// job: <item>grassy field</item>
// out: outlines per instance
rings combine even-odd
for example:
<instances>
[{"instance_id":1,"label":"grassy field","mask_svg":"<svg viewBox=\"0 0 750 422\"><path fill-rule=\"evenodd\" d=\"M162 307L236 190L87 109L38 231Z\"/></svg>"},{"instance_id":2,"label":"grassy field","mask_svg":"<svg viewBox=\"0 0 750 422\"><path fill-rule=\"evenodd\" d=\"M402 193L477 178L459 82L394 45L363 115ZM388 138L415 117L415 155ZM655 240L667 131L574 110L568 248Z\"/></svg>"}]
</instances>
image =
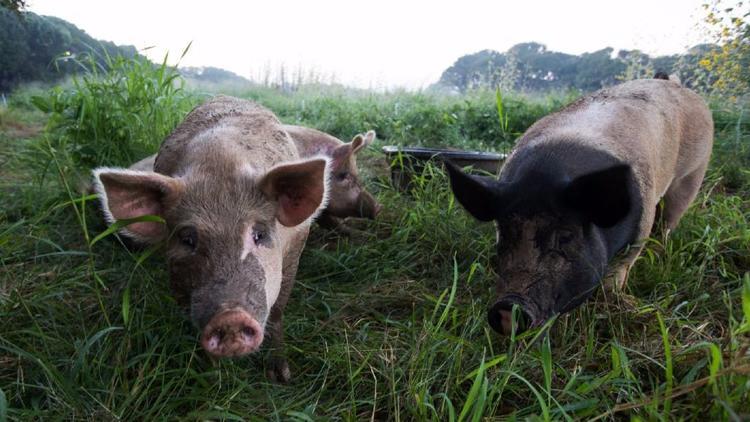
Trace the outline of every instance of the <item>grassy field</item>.
<instances>
[{"instance_id":1,"label":"grassy field","mask_svg":"<svg viewBox=\"0 0 750 422\"><path fill-rule=\"evenodd\" d=\"M381 94L311 87L286 95L263 87L234 95L255 99L275 111L285 122L310 125L346 139L366 129L377 129L380 139L359 161L368 185L386 207L376 222L356 222L367 234L345 239L315 227L302 259L297 283L284 319L293 381L285 386L268 382L264 369L266 349L246 359L212 361L200 350L196 332L169 294L164 261L158 250L131 252L114 236L96 239L105 229L92 198L80 193L91 166L126 164L156 150L161 139L205 93L179 89L170 70L122 61L112 73L82 78L50 91L19 91L0 113L0 420L142 420L165 419L208 420L543 420L612 419L655 420L746 420L750 418L750 118L740 107L715 106L717 148L701 194L671 237L651 239L622 294L600 294L578 309L537 330L512 338L499 337L486 324L486 308L493 299L492 226L475 223L452 199L444 174L430 167L410 196L391 189L380 147L386 144L417 144L504 151L533 120L562 106L573 97L527 98L516 94L503 99L507 125L498 120L496 92L484 92L454 98L402 92Z\"/></svg>"}]
</instances>

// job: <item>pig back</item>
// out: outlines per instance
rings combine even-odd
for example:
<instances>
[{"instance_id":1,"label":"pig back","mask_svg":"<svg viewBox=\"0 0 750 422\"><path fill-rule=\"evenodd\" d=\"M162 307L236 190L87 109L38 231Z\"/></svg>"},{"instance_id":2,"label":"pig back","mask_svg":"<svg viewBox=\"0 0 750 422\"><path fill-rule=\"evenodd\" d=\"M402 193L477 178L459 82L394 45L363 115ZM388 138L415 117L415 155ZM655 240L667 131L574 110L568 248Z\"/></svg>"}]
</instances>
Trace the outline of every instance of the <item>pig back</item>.
<instances>
[{"instance_id":1,"label":"pig back","mask_svg":"<svg viewBox=\"0 0 750 422\"><path fill-rule=\"evenodd\" d=\"M646 206L653 206L664 193L672 181L700 168L709 160L712 142L713 126L710 112L701 97L675 82L662 80L635 80L602 90L578 100L559 112L542 119L531 127L518 142L517 149L536 147L547 144L563 142L602 151L631 166Z\"/></svg>"},{"instance_id":2,"label":"pig back","mask_svg":"<svg viewBox=\"0 0 750 422\"><path fill-rule=\"evenodd\" d=\"M283 125L282 127L291 137L295 143L299 153L303 156L311 156L321 154L331 156L336 148L345 143L329 134L310 128L291 125Z\"/></svg>"},{"instance_id":3,"label":"pig back","mask_svg":"<svg viewBox=\"0 0 750 422\"><path fill-rule=\"evenodd\" d=\"M299 159L299 155L292 140L282 127L281 123L273 113L261 106L251 101L225 96L218 96L194 108L163 142L157 155L154 166L156 172L172 176L178 176L197 166L210 169L217 166L219 169L249 167L261 171L281 162Z\"/></svg>"}]
</instances>

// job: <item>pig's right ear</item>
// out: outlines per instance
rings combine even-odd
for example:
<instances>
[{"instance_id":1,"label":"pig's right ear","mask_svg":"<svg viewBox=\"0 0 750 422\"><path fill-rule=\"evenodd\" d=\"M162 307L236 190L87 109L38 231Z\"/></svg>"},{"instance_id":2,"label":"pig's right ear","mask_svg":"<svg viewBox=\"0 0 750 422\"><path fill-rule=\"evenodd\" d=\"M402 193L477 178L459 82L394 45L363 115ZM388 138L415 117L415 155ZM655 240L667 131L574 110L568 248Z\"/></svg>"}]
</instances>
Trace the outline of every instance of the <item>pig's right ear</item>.
<instances>
[{"instance_id":1,"label":"pig's right ear","mask_svg":"<svg viewBox=\"0 0 750 422\"><path fill-rule=\"evenodd\" d=\"M260 188L267 197L278 202L277 218L282 225L289 227L297 226L310 218L314 218L320 210L326 206L329 180L328 159L322 156L313 158L308 160L290 163L283 163L274 167L265 174L259 183Z\"/></svg>"},{"instance_id":2,"label":"pig's right ear","mask_svg":"<svg viewBox=\"0 0 750 422\"><path fill-rule=\"evenodd\" d=\"M563 200L567 206L579 212L589 221L602 228L612 227L626 217L631 209L630 189L633 184L631 167L627 163L614 166L577 177L563 190Z\"/></svg>"},{"instance_id":3,"label":"pig's right ear","mask_svg":"<svg viewBox=\"0 0 750 422\"><path fill-rule=\"evenodd\" d=\"M183 190L183 182L177 179L149 171L140 171L110 168L99 168L94 171L94 187L100 199L107 222L111 224L118 220L122 220L152 215L163 217L165 208L176 200ZM167 229L165 225L158 222L145 221L131 224L122 229L122 233L138 241L146 243L155 243L167 237Z\"/></svg>"},{"instance_id":4,"label":"pig's right ear","mask_svg":"<svg viewBox=\"0 0 750 422\"><path fill-rule=\"evenodd\" d=\"M490 221L497 218L498 211L499 192L500 184L494 178L481 176L475 176L464 173L460 168L446 159L443 161L450 177L451 188L455 197L468 212L477 219L481 221Z\"/></svg>"}]
</instances>

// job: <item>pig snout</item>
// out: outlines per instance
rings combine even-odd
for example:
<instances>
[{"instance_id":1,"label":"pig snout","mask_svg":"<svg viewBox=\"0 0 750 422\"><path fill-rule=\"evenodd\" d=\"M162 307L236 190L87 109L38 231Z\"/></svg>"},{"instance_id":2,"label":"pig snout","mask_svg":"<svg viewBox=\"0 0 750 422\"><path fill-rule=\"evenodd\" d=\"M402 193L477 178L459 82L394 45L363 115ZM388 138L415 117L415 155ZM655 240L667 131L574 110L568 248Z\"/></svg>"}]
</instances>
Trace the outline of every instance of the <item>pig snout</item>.
<instances>
[{"instance_id":1,"label":"pig snout","mask_svg":"<svg viewBox=\"0 0 750 422\"><path fill-rule=\"evenodd\" d=\"M358 198L357 204L357 208L359 212L359 216L363 218L374 219L379 214L382 209L382 205L368 192L362 191Z\"/></svg>"},{"instance_id":2,"label":"pig snout","mask_svg":"<svg viewBox=\"0 0 750 422\"><path fill-rule=\"evenodd\" d=\"M508 295L497 301L488 311L488 321L492 329L500 334L506 335L510 335L513 329L512 312L514 304L518 306L519 311L517 322L516 333L521 333L534 326L537 322L534 309L535 307L532 302L517 295Z\"/></svg>"},{"instance_id":3,"label":"pig snout","mask_svg":"<svg viewBox=\"0 0 750 422\"><path fill-rule=\"evenodd\" d=\"M216 357L229 357L245 355L258 349L263 340L263 329L258 322L245 311L241 309L236 308L219 313L212 318L205 327L201 336L201 343L205 351Z\"/></svg>"}]
</instances>

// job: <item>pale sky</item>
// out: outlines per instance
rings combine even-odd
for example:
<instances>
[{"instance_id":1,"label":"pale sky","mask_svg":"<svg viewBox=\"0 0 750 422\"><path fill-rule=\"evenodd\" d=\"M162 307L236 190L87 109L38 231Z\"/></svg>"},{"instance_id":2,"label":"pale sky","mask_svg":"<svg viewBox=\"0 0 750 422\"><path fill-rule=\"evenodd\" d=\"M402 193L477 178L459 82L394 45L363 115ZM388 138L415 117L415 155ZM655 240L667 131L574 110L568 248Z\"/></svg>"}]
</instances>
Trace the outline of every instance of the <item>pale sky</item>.
<instances>
[{"instance_id":1,"label":"pale sky","mask_svg":"<svg viewBox=\"0 0 750 422\"><path fill-rule=\"evenodd\" d=\"M534 1L486 1L464 0L451 2L395 0L360 1L290 0L243 1L213 0L193 1L157 0L29 0L29 10L39 14L56 16L71 22L96 38L143 48L153 46L146 54L159 62L166 51L176 59L191 40L193 45L181 64L189 66L216 66L256 80L268 68L277 69L282 63L288 70L301 69L325 75L335 75L337 82L365 88L424 87L438 80L441 73L463 55L486 49L503 51L520 42L535 41L547 45L548 49L575 54L594 51L609 46L619 49L639 49L649 54L683 53L688 47L706 40L698 25L704 15L700 5L706 0Z\"/></svg>"}]
</instances>

